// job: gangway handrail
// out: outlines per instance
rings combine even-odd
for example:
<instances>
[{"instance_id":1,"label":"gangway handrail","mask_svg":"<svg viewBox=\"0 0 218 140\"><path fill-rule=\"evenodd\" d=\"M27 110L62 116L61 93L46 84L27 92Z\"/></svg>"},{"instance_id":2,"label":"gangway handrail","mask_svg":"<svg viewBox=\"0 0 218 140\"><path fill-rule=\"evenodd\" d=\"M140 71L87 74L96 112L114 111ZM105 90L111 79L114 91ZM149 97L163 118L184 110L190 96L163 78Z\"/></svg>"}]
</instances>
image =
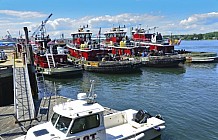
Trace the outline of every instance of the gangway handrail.
<instances>
[{"instance_id":1,"label":"gangway handrail","mask_svg":"<svg viewBox=\"0 0 218 140\"><path fill-rule=\"evenodd\" d=\"M23 59L24 63L23 67L24 73L23 72L24 82L25 86L21 86L21 83L22 77L19 82L17 79L16 79L19 73L17 73L17 68L19 68L20 67L16 67L15 59L15 55L14 58L13 71L14 79L13 77L14 87L14 110L15 114L16 122L22 122L32 120L36 117L34 104L32 95L32 91L31 89L29 76L27 64L26 57L27 57L26 54L22 56L24 57ZM22 109L22 115L19 116L19 103L21 103ZM19 96L21 95L22 97L22 99L18 99L18 90L21 90L21 93L20 92ZM26 99L23 99L23 97L24 96L20 94L27 94L26 95ZM26 93L23 93L22 88L25 87L25 89ZM26 100L27 105L24 105L24 100ZM22 117L25 119L22 120L18 120ZM26 119L25 116L25 115L29 115L28 116ZM25 112L25 108L28 113L28 114ZM18 86L19 84L20 88ZM21 100L23 101L20 101Z\"/></svg>"},{"instance_id":2,"label":"gangway handrail","mask_svg":"<svg viewBox=\"0 0 218 140\"><path fill-rule=\"evenodd\" d=\"M30 92L29 91L30 95L29 97L31 102L30 101L32 109L32 111L31 109L33 116L34 117L30 119L34 119L36 117L34 104L33 100L31 87L30 84L30 80L28 70L27 63L25 63L25 71L27 83L28 83L27 86ZM24 59L27 60L27 56L25 55Z\"/></svg>"},{"instance_id":3,"label":"gangway handrail","mask_svg":"<svg viewBox=\"0 0 218 140\"><path fill-rule=\"evenodd\" d=\"M13 63L13 81L14 95L14 107L15 119L17 114L16 113L17 102L16 101L16 96L15 92L16 90L16 86L15 81L16 83L15 72L15 53L14 51L13 60L14 60Z\"/></svg>"}]
</instances>

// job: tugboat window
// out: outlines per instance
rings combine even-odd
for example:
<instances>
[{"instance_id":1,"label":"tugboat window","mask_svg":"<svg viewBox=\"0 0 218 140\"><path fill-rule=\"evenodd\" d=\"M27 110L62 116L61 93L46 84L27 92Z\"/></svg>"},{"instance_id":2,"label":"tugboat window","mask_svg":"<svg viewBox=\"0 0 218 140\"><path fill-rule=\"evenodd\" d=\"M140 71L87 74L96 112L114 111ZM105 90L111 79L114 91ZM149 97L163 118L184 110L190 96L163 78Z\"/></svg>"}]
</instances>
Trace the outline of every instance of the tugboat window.
<instances>
[{"instance_id":1,"label":"tugboat window","mask_svg":"<svg viewBox=\"0 0 218 140\"><path fill-rule=\"evenodd\" d=\"M65 116L60 116L58 121L55 127L57 127L55 128L61 131L61 132L66 133L72 120L71 118L63 117Z\"/></svg>"},{"instance_id":2,"label":"tugboat window","mask_svg":"<svg viewBox=\"0 0 218 140\"><path fill-rule=\"evenodd\" d=\"M94 128L99 127L100 123L100 121L99 114L94 114L90 116L84 116L86 117L79 118L75 120L73 125L70 131L70 134L74 134L80 132Z\"/></svg>"}]
</instances>

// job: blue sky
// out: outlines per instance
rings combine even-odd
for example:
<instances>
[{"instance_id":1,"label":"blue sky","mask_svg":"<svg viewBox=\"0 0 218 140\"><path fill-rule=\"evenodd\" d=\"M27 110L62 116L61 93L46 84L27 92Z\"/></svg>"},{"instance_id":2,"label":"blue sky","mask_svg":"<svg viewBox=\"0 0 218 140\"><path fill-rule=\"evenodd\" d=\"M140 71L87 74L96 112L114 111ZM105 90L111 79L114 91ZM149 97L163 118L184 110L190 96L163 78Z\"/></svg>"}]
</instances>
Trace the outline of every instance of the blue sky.
<instances>
[{"instance_id":1,"label":"blue sky","mask_svg":"<svg viewBox=\"0 0 218 140\"><path fill-rule=\"evenodd\" d=\"M88 24L93 34L97 33L101 26L103 33L113 27L126 25L128 31L132 27L138 27L141 23L141 27L146 29L154 27L159 27L155 30L164 34L185 34L202 33L218 31L218 0L76 0L4 0L0 0L0 38L4 37L7 33L8 30L13 37L18 37L20 31L23 35L23 27L27 26L30 31L30 34L34 32L43 20L45 20L51 13L53 14L46 25L47 33L54 38L58 38L62 33L66 37L70 37L70 33L74 32L81 26Z\"/></svg>"}]
</instances>

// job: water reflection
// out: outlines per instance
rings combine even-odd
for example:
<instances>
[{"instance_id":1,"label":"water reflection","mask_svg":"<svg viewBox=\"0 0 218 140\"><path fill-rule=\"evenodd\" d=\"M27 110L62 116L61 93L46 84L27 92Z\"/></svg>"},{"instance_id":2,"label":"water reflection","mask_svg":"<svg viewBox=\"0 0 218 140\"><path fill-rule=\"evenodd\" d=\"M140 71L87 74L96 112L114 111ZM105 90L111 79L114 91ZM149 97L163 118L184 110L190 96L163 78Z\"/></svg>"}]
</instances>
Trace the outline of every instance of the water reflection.
<instances>
[{"instance_id":1,"label":"water reflection","mask_svg":"<svg viewBox=\"0 0 218 140\"><path fill-rule=\"evenodd\" d=\"M188 63L184 64L188 67L193 68L200 68L211 69L215 69L217 67L217 63Z\"/></svg>"},{"instance_id":2,"label":"water reflection","mask_svg":"<svg viewBox=\"0 0 218 140\"><path fill-rule=\"evenodd\" d=\"M184 140L195 139L200 140L211 139L217 139L218 128L213 125L218 123L216 118L218 110L218 106L217 102L218 96L218 67L217 63L197 64L190 63L178 68L146 68L148 67L141 68L143 73L135 74L119 74L115 75L111 74L102 74L85 72L81 78L73 79L75 78L65 79L53 79L49 81L51 79L46 79L52 88L52 81L56 82L55 84L58 94L75 99L77 93L88 91L90 86L90 80L95 80L94 92L98 95L97 101L104 106L110 107L118 110L122 110L130 108L137 109L142 108L147 110L152 114L156 114L160 113L166 121L167 128L163 132L161 138L163 140ZM210 51L214 49L216 53L218 47L208 47L207 50ZM193 43L200 43L199 41Z\"/></svg>"},{"instance_id":3,"label":"water reflection","mask_svg":"<svg viewBox=\"0 0 218 140\"><path fill-rule=\"evenodd\" d=\"M102 82L102 80L104 80L108 82L128 82L130 79L135 78L142 76L142 71L138 73L122 74L108 74L92 73L85 74L88 75L92 78L95 78L92 80L95 80L97 82Z\"/></svg>"},{"instance_id":4,"label":"water reflection","mask_svg":"<svg viewBox=\"0 0 218 140\"><path fill-rule=\"evenodd\" d=\"M151 73L152 74L156 73L163 74L176 74L177 75L182 74L186 72L186 70L185 66L181 66L183 67L171 68L154 68L146 67L142 68L144 72Z\"/></svg>"}]
</instances>

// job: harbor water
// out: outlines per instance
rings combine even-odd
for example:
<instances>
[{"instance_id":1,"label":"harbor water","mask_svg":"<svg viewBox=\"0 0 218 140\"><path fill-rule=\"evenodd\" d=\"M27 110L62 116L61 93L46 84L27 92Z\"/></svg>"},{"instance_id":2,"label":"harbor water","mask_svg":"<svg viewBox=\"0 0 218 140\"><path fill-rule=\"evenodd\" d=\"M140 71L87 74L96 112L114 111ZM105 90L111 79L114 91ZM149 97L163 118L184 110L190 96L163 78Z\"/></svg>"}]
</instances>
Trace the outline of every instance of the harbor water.
<instances>
[{"instance_id":1,"label":"harbor water","mask_svg":"<svg viewBox=\"0 0 218 140\"><path fill-rule=\"evenodd\" d=\"M142 68L142 73L130 74L116 74L114 75L100 74L85 72L83 76L79 78L57 79L46 79L46 83L50 90L55 93L61 95L75 99L77 94L81 92L89 92L90 80L95 80L94 92L98 95L97 101L104 106L119 110L129 109L130 108L138 110L143 109L147 110L152 115L161 114L166 122L166 128L163 132L161 138L157 139L166 140L218 140L218 69L218 63L207 63L205 64L186 64L182 67L178 68ZM176 47L176 49L184 49L190 51L197 51L214 52L218 53L218 41L182 41L181 45Z\"/></svg>"}]
</instances>

